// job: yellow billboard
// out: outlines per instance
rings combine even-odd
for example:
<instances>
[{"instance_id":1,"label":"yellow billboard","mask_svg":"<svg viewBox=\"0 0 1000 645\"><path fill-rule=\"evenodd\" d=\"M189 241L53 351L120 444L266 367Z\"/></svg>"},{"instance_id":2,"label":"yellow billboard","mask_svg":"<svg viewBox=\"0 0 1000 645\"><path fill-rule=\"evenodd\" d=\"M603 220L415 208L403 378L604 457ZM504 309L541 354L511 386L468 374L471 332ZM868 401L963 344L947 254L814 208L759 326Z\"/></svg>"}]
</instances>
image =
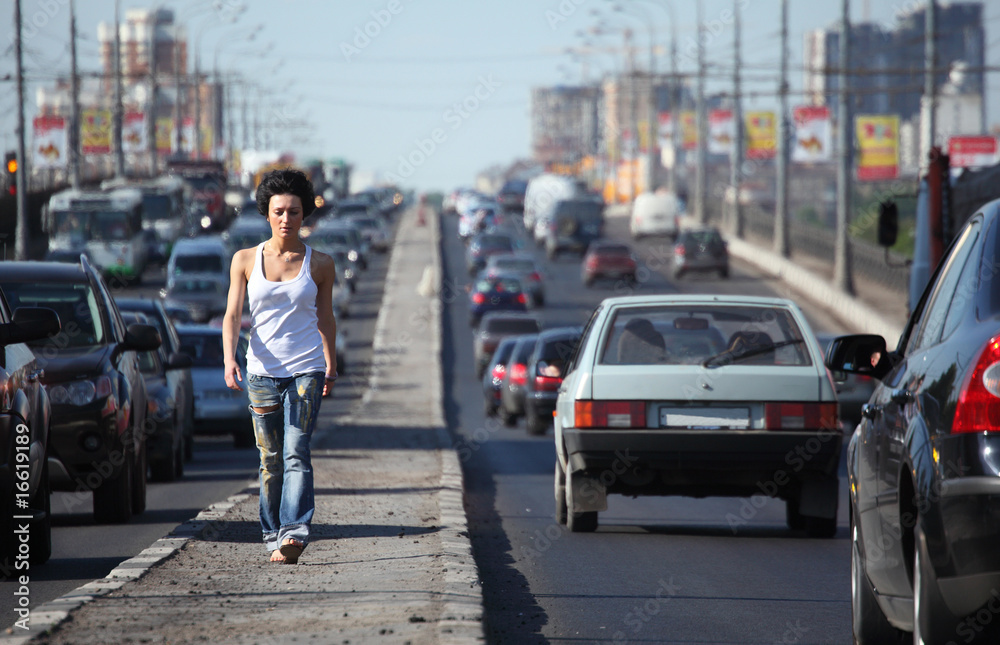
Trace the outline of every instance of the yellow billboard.
<instances>
[{"instance_id":1,"label":"yellow billboard","mask_svg":"<svg viewBox=\"0 0 1000 645\"><path fill-rule=\"evenodd\" d=\"M899 175L899 117L895 115L858 115L855 119L855 125L858 149L857 170L857 179L864 181L894 179Z\"/></svg>"}]
</instances>

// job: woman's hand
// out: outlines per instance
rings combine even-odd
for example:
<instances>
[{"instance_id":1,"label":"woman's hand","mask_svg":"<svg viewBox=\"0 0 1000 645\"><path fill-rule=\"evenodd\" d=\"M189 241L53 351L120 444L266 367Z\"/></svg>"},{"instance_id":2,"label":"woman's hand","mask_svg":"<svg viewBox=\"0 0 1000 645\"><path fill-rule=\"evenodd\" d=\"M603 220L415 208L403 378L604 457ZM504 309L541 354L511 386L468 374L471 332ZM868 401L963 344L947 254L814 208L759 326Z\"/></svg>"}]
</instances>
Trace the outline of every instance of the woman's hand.
<instances>
[{"instance_id":1,"label":"woman's hand","mask_svg":"<svg viewBox=\"0 0 1000 645\"><path fill-rule=\"evenodd\" d=\"M243 391L243 388L238 384L243 381L240 369L235 360L226 360L224 365L226 386L233 390L239 391Z\"/></svg>"}]
</instances>

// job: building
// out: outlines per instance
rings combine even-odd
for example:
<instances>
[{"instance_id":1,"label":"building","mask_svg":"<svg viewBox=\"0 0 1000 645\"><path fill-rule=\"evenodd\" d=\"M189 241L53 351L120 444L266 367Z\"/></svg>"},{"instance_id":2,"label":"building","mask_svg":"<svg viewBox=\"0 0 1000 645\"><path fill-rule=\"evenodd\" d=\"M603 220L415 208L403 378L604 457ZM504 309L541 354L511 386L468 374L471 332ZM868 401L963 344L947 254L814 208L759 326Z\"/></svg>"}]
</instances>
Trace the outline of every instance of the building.
<instances>
[{"instance_id":1,"label":"building","mask_svg":"<svg viewBox=\"0 0 1000 645\"><path fill-rule=\"evenodd\" d=\"M588 156L597 154L600 145L599 108L600 89L594 86L558 86L534 88L532 92L532 151L534 159L545 165L556 164L573 164Z\"/></svg>"}]
</instances>

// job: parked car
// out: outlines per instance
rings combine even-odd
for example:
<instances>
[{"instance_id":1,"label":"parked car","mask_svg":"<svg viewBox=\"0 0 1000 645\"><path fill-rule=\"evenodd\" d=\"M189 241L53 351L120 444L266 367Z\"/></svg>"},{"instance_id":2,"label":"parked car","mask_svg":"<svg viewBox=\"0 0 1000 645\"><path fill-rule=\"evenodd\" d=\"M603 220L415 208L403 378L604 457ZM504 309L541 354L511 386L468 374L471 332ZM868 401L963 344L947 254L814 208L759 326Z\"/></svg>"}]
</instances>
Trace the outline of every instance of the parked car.
<instances>
[{"instance_id":1,"label":"parked car","mask_svg":"<svg viewBox=\"0 0 1000 645\"><path fill-rule=\"evenodd\" d=\"M691 272L718 272L721 278L726 278L729 274L729 258L727 246L718 230L713 227L699 228L682 230L678 236L673 249L674 266L673 271L674 278L679 279L685 274Z\"/></svg>"},{"instance_id":2,"label":"parked car","mask_svg":"<svg viewBox=\"0 0 1000 645\"><path fill-rule=\"evenodd\" d=\"M488 258L493 255L516 252L519 248L519 244L513 236L503 233L483 233L473 236L466 250L466 266L470 276L474 276L484 268Z\"/></svg>"},{"instance_id":3,"label":"parked car","mask_svg":"<svg viewBox=\"0 0 1000 645\"><path fill-rule=\"evenodd\" d=\"M122 313L133 312L144 314L150 324L158 329L162 342L158 350L160 362L167 367L165 376L184 439L184 461L193 460L194 436L193 403L194 393L190 364L184 367L182 358L180 339L176 331L175 323L161 300L149 298L116 298L116 303Z\"/></svg>"},{"instance_id":4,"label":"parked car","mask_svg":"<svg viewBox=\"0 0 1000 645\"><path fill-rule=\"evenodd\" d=\"M483 376L484 412L487 417L496 415L501 400L501 387L506 370L506 366L518 336L511 336L501 340L486 365Z\"/></svg>"},{"instance_id":5,"label":"parked car","mask_svg":"<svg viewBox=\"0 0 1000 645\"><path fill-rule=\"evenodd\" d=\"M147 393L146 427L144 428L150 477L153 481L162 482L174 481L183 475L185 455L185 443L182 403L175 398L177 392L167 377L171 370L190 369L191 357L176 353L163 363L159 349L138 353L139 368L144 380ZM122 312L123 320L128 323L152 324L142 312Z\"/></svg>"},{"instance_id":6,"label":"parked car","mask_svg":"<svg viewBox=\"0 0 1000 645\"><path fill-rule=\"evenodd\" d=\"M0 295L0 346L4 360L0 366L0 387L5 394L0 410L0 444L3 448L0 458L0 515L9 523L16 514L30 517L27 547L28 564L42 564L51 557L51 540L50 486L48 465L50 437L51 406L48 394L39 380L42 373L41 363L24 343L39 341L58 334L61 328L58 316L52 309L21 307L11 313L4 298ZM5 530L0 533L0 561L6 569L13 570L19 554L19 541L12 530Z\"/></svg>"},{"instance_id":7,"label":"parked car","mask_svg":"<svg viewBox=\"0 0 1000 645\"><path fill-rule=\"evenodd\" d=\"M618 242L603 240L592 242L585 255L581 267L581 279L585 286L590 287L599 279L609 279L615 281L622 281L629 286L637 284L636 276L638 265L636 256L632 248L626 244Z\"/></svg>"},{"instance_id":8,"label":"parked car","mask_svg":"<svg viewBox=\"0 0 1000 645\"><path fill-rule=\"evenodd\" d=\"M634 200L630 217L629 227L632 238L636 240L648 235L666 235L675 239L679 231L679 219L683 213L683 203L674 193L664 192L646 192L638 195Z\"/></svg>"},{"instance_id":9,"label":"parked car","mask_svg":"<svg viewBox=\"0 0 1000 645\"><path fill-rule=\"evenodd\" d=\"M166 287L160 291L160 295L169 306L185 308L191 319L197 323L204 323L216 316L223 314L226 309L229 285L228 275L223 281L218 274L210 273L200 274L191 273L178 276L169 276Z\"/></svg>"},{"instance_id":10,"label":"parked car","mask_svg":"<svg viewBox=\"0 0 1000 645\"><path fill-rule=\"evenodd\" d=\"M604 220L603 213L604 203L588 197L582 197L561 201L556 204L550 219L540 221L544 223L540 231L536 225L536 240L540 240L544 245L548 259L554 259L565 250L577 253L582 257L591 243L603 236Z\"/></svg>"},{"instance_id":11,"label":"parked car","mask_svg":"<svg viewBox=\"0 0 1000 645\"><path fill-rule=\"evenodd\" d=\"M527 310L527 298L517 277L500 274L492 277L484 276L479 277L469 288L469 318L470 326L477 327L484 314L496 311L517 311L522 312Z\"/></svg>"},{"instance_id":12,"label":"parked car","mask_svg":"<svg viewBox=\"0 0 1000 645\"><path fill-rule=\"evenodd\" d=\"M490 277L501 274L513 275L520 280L531 306L542 306L545 301L545 273L533 256L525 253L491 255L487 260L483 273Z\"/></svg>"},{"instance_id":13,"label":"parked car","mask_svg":"<svg viewBox=\"0 0 1000 645\"><path fill-rule=\"evenodd\" d=\"M241 334L237 342L236 360L244 380L243 391L230 390L226 384L224 376L224 353L221 328L204 325L179 325L176 329L181 340L182 352L192 359L192 375L195 388L194 413L196 432L207 434L232 434L234 448L247 448L255 445L246 384L246 356L248 340L246 334Z\"/></svg>"},{"instance_id":14,"label":"parked car","mask_svg":"<svg viewBox=\"0 0 1000 645\"><path fill-rule=\"evenodd\" d=\"M854 638L857 643L898 643L902 632L913 632L912 641L928 643L970 642L992 621L978 618L992 616L1000 575L1000 555L994 547L1000 537L1000 388L996 379L1000 364L1000 304L997 269L1000 240L1000 200L983 205L963 226L932 275L893 350L881 336L857 335L835 338L826 362L829 369L876 378L877 384L847 449L852 548L852 605ZM985 642L999 642L994 633Z\"/></svg>"},{"instance_id":15,"label":"parked car","mask_svg":"<svg viewBox=\"0 0 1000 645\"><path fill-rule=\"evenodd\" d=\"M33 350L43 359L40 379L46 388L52 407L48 468L52 489L79 492L92 490L94 518L98 523L120 523L145 510L147 460L145 434L147 395L136 352L154 350L160 346L160 335L153 326L138 324L126 325L99 272L84 259L81 264L30 262L0 262L0 285L11 307L44 307L56 311L62 324L62 333L30 344Z\"/></svg>"},{"instance_id":16,"label":"parked car","mask_svg":"<svg viewBox=\"0 0 1000 645\"><path fill-rule=\"evenodd\" d=\"M557 397L555 422L556 466L556 517L573 531L595 531L599 512L607 508L607 495L749 496L763 494L785 500L789 528L805 528L810 536L830 537L835 534L839 491L838 469L842 438L835 395L817 342L801 310L788 299L744 296L667 294L608 298L599 305L592 316Z\"/></svg>"},{"instance_id":17,"label":"parked car","mask_svg":"<svg viewBox=\"0 0 1000 645\"><path fill-rule=\"evenodd\" d=\"M542 329L538 319L530 315L514 312L488 312L483 317L474 337L474 356L477 378L482 378L485 371L487 362L493 354L499 344L505 337L523 334L536 334Z\"/></svg>"},{"instance_id":18,"label":"parked car","mask_svg":"<svg viewBox=\"0 0 1000 645\"><path fill-rule=\"evenodd\" d=\"M541 332L526 365L526 380L524 388L524 414L527 432L531 435L543 435L552 425L553 413L556 407L556 399L570 360L575 353L583 331L581 327L559 327L545 330Z\"/></svg>"},{"instance_id":19,"label":"parked car","mask_svg":"<svg viewBox=\"0 0 1000 645\"><path fill-rule=\"evenodd\" d=\"M501 402L497 410L497 416L505 426L513 427L524 414L524 405L526 384L528 379L527 372L527 364L534 349L538 338L538 334L526 334L517 336L516 342L507 363L501 386Z\"/></svg>"}]
</instances>

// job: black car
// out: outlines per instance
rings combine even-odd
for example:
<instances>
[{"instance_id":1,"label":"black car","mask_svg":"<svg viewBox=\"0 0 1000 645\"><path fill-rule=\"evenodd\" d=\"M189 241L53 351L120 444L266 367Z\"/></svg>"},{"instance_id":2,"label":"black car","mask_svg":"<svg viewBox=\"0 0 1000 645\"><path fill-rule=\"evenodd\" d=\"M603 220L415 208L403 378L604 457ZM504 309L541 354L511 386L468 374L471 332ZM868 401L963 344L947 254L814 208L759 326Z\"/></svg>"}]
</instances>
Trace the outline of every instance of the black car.
<instances>
[{"instance_id":1,"label":"black car","mask_svg":"<svg viewBox=\"0 0 1000 645\"><path fill-rule=\"evenodd\" d=\"M56 311L63 326L60 334L30 343L44 372L40 375L52 405L48 467L53 489L83 493L93 491L94 520L104 523L124 522L145 510L147 457L145 439L147 399L137 353L158 348L161 340L155 327L139 324L126 325L99 272L83 258L81 264L34 262L0 262L0 285L11 307L44 307Z\"/></svg>"},{"instance_id":2,"label":"black car","mask_svg":"<svg viewBox=\"0 0 1000 645\"><path fill-rule=\"evenodd\" d=\"M533 352L538 338L538 334L525 334L517 337L515 345L507 362L504 376L501 385L501 401L496 413L498 417L507 427L513 427L519 418L524 415L524 406L526 383L528 379L527 364L530 357Z\"/></svg>"},{"instance_id":3,"label":"black car","mask_svg":"<svg viewBox=\"0 0 1000 645\"><path fill-rule=\"evenodd\" d=\"M11 530L0 531L0 577L23 569L25 565L19 564L26 556L28 565L45 563L51 555L50 489L47 462L51 408L49 398L39 380L41 370L34 354L24 343L41 339L59 333L60 323L55 312L49 309L19 308L11 315L6 303L0 296L0 347L3 353L0 368L0 383L4 396L0 411L0 445L4 446L0 458L0 511L5 523L12 522L15 515L29 517L27 555L20 551L18 536Z\"/></svg>"},{"instance_id":4,"label":"black car","mask_svg":"<svg viewBox=\"0 0 1000 645\"><path fill-rule=\"evenodd\" d=\"M518 245L512 236L505 233L497 233L487 232L476 235L472 238L466 251L466 265L470 276L474 276L485 267L488 258L492 255L498 254L513 253L518 249Z\"/></svg>"},{"instance_id":5,"label":"black car","mask_svg":"<svg viewBox=\"0 0 1000 645\"><path fill-rule=\"evenodd\" d=\"M604 204L590 197L558 201L550 220L547 225L544 241L547 258L554 259L563 251L576 252L582 257L591 243L603 236L604 220Z\"/></svg>"},{"instance_id":6,"label":"black car","mask_svg":"<svg viewBox=\"0 0 1000 645\"><path fill-rule=\"evenodd\" d=\"M494 416L497 412L501 399L501 388L507 364L517 337L506 337L500 343L487 363L483 379L484 405L484 412L486 416Z\"/></svg>"},{"instance_id":7,"label":"black car","mask_svg":"<svg viewBox=\"0 0 1000 645\"><path fill-rule=\"evenodd\" d=\"M542 330L538 319L527 314L516 312L495 311L485 313L474 336L474 355L477 378L482 378L485 372L487 364L500 342L506 337L524 334L537 334Z\"/></svg>"},{"instance_id":8,"label":"black car","mask_svg":"<svg viewBox=\"0 0 1000 645\"><path fill-rule=\"evenodd\" d=\"M176 410L178 421L183 432L184 444L184 460L189 461L193 458L194 436L193 405L194 391L190 362L185 366L179 337L176 330L174 318L161 300L148 298L116 298L116 303L122 312L135 312L145 315L149 323L159 331L162 342L157 351L162 364L166 366L166 378Z\"/></svg>"},{"instance_id":9,"label":"black car","mask_svg":"<svg viewBox=\"0 0 1000 645\"><path fill-rule=\"evenodd\" d=\"M524 208L525 195L527 188L527 181L518 179L512 179L505 182L498 192L496 198L497 202L500 203L505 212L523 212Z\"/></svg>"},{"instance_id":10,"label":"black car","mask_svg":"<svg viewBox=\"0 0 1000 645\"><path fill-rule=\"evenodd\" d=\"M856 643L891 643L901 638L900 632L914 632L913 643L971 642L995 620L1000 574L1000 418L1000 216L1000 200L983 206L961 229L919 300L894 350L889 351L882 336L859 335L836 338L825 363L829 369L872 376L879 381L848 447L847 460L851 509L853 626ZM985 642L1000 643L994 633Z\"/></svg>"},{"instance_id":11,"label":"black car","mask_svg":"<svg viewBox=\"0 0 1000 645\"><path fill-rule=\"evenodd\" d=\"M527 376L524 388L524 415L528 434L537 435L544 434L551 425L559 389L567 366L576 349L582 335L582 327L559 327L545 330L541 333L527 364Z\"/></svg>"},{"instance_id":12,"label":"black car","mask_svg":"<svg viewBox=\"0 0 1000 645\"><path fill-rule=\"evenodd\" d=\"M726 278L729 274L729 258L727 246L718 229L711 227L684 230L679 233L674 245L673 252L674 263L673 272L674 278L679 279L688 272L718 272L721 278Z\"/></svg>"}]
</instances>

